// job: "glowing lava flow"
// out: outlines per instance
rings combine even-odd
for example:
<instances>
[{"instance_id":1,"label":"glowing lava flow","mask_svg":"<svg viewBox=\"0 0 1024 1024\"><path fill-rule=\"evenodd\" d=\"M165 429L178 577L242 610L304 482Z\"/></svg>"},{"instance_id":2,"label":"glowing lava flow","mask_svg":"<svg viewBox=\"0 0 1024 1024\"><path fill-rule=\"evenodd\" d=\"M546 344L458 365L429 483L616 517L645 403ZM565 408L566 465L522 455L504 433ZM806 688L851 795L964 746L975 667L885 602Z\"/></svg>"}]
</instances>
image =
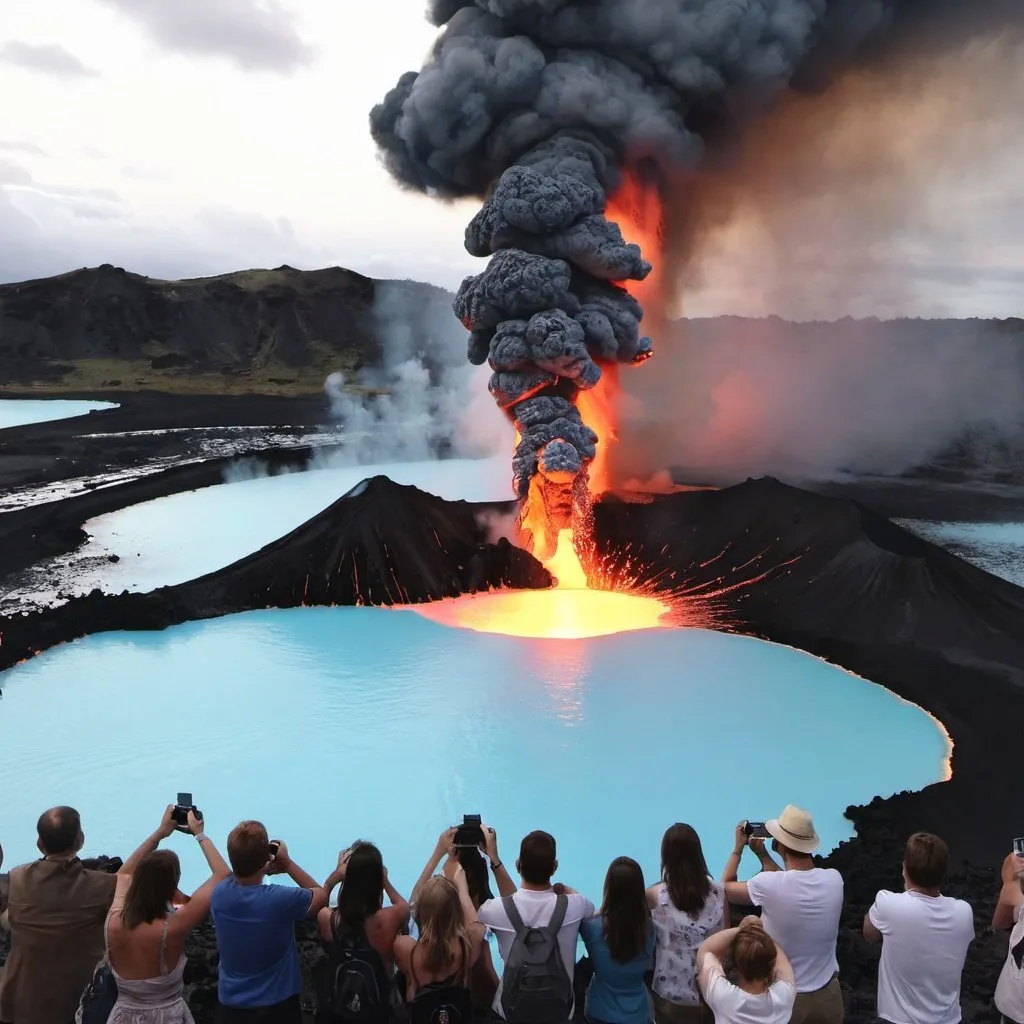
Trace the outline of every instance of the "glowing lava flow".
<instances>
[{"instance_id":1,"label":"glowing lava flow","mask_svg":"<svg viewBox=\"0 0 1024 1024\"><path fill-rule=\"evenodd\" d=\"M557 582L550 590L498 591L412 606L417 613L438 623L470 630L521 637L568 639L592 637L673 625L663 617L672 610L669 604L617 581L612 589L591 588L571 530L560 531L556 550L549 555L536 549L533 539L545 536L541 526L546 516L542 488L532 484L520 511L521 545L535 552ZM581 530L590 528L589 502L612 486L608 455L616 439L617 405L620 392L617 364L603 364L601 381L593 388L579 392L577 403L583 421L598 434L597 455L588 469L588 499L584 509L575 508L573 518ZM661 249L661 208L659 191L626 173L622 185L609 202L608 217L618 222L627 240L635 242L656 261ZM644 282L628 282L628 290L641 301L657 302L658 285L650 283L654 273ZM588 537L581 546L586 553L593 547Z\"/></svg>"},{"instance_id":2,"label":"glowing lava flow","mask_svg":"<svg viewBox=\"0 0 1024 1024\"><path fill-rule=\"evenodd\" d=\"M441 624L475 631L522 637L565 639L587 638L663 626L662 617L670 607L656 598L623 591L589 589L585 572L573 545L571 530L561 532L557 552L545 565L558 581L554 589L530 591L496 591L410 607L419 614Z\"/></svg>"}]
</instances>

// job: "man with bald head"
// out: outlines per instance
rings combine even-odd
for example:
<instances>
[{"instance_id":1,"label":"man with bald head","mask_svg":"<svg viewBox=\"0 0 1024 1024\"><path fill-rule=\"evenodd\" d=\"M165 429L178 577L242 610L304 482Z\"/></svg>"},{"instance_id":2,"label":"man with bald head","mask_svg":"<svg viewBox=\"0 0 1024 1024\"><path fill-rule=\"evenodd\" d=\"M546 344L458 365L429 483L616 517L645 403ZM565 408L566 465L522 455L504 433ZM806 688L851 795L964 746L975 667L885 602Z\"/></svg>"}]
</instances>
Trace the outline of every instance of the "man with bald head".
<instances>
[{"instance_id":1,"label":"man with bald head","mask_svg":"<svg viewBox=\"0 0 1024 1024\"><path fill-rule=\"evenodd\" d=\"M80 998L104 952L103 925L114 896L116 877L111 874L87 870L77 856L85 843L78 811L61 806L45 811L37 823L39 860L12 869L9 879L7 926L11 933L11 952L0 981L0 1024L71 1024Z\"/></svg>"}]
</instances>

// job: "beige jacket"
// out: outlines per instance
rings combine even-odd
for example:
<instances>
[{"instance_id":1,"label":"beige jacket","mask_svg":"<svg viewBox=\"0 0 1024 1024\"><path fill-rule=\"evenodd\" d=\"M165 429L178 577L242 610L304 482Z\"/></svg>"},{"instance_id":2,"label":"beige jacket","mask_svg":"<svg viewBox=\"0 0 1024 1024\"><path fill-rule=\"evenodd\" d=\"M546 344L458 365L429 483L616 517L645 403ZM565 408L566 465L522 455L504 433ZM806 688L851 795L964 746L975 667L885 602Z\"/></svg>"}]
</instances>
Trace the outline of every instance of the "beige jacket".
<instances>
[{"instance_id":1,"label":"beige jacket","mask_svg":"<svg viewBox=\"0 0 1024 1024\"><path fill-rule=\"evenodd\" d=\"M83 990L104 953L103 925L114 895L116 876L86 869L77 858L37 861L11 870L7 909L12 948L0 981L0 1024L68 1024L72 1021Z\"/></svg>"}]
</instances>

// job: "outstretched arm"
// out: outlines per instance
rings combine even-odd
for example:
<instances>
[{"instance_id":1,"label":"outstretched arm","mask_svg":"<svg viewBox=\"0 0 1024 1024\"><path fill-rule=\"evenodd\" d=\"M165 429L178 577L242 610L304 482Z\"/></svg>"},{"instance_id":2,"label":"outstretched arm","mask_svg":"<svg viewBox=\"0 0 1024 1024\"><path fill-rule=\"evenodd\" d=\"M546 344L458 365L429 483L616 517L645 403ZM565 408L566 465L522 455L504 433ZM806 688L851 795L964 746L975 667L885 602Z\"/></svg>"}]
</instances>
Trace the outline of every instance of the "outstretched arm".
<instances>
[{"instance_id":1,"label":"outstretched arm","mask_svg":"<svg viewBox=\"0 0 1024 1024\"><path fill-rule=\"evenodd\" d=\"M135 871L144 856L157 850L161 841L171 835L175 830L175 824L173 819L174 805L168 805L157 830L147 837L122 865L116 874L131 876Z\"/></svg>"},{"instance_id":2,"label":"outstretched arm","mask_svg":"<svg viewBox=\"0 0 1024 1024\"><path fill-rule=\"evenodd\" d=\"M489 826L483 826L485 841L485 852L488 858L500 896L507 897L516 893L517 887L501 861L498 852L496 830Z\"/></svg>"},{"instance_id":3,"label":"outstretched arm","mask_svg":"<svg viewBox=\"0 0 1024 1024\"><path fill-rule=\"evenodd\" d=\"M409 900L410 904L415 904L420 891L425 883L434 875L442 859L449 851L454 840L456 828L450 827L441 834L430 857L424 867L414 885Z\"/></svg>"}]
</instances>

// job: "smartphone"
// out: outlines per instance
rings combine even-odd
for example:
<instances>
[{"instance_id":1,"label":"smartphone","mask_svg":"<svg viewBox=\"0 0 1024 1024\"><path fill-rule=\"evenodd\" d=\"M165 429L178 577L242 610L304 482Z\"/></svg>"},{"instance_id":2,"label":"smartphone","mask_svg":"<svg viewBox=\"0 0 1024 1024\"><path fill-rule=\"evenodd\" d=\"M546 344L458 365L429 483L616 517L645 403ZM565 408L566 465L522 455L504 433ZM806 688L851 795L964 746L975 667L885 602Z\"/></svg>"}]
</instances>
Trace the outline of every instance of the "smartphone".
<instances>
[{"instance_id":1,"label":"smartphone","mask_svg":"<svg viewBox=\"0 0 1024 1024\"><path fill-rule=\"evenodd\" d=\"M1022 837L1013 839L1013 849L1015 854L1019 857L1024 858L1024 837Z\"/></svg>"},{"instance_id":2,"label":"smartphone","mask_svg":"<svg viewBox=\"0 0 1024 1024\"><path fill-rule=\"evenodd\" d=\"M770 833L766 830L764 822L746 821L744 828L745 834L750 838L761 838L765 839L770 838Z\"/></svg>"}]
</instances>

